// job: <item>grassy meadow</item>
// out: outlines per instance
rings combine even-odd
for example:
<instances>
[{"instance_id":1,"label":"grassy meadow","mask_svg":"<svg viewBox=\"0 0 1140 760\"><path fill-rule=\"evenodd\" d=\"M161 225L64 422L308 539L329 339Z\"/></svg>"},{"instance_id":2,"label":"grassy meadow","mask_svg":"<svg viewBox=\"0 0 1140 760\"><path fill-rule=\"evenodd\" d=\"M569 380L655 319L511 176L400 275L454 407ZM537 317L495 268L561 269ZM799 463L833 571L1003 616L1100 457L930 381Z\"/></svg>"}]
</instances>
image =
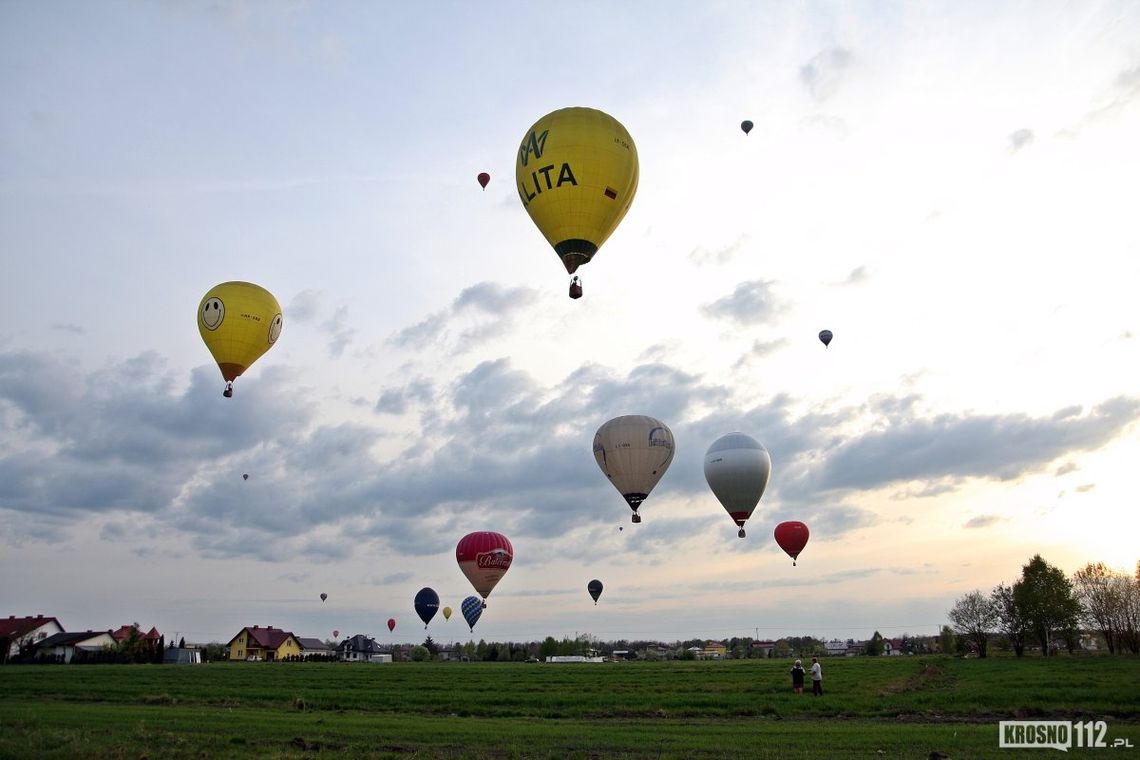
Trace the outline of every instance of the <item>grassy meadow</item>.
<instances>
[{"instance_id":1,"label":"grassy meadow","mask_svg":"<svg viewBox=\"0 0 1140 760\"><path fill-rule=\"evenodd\" d=\"M1140 750L1140 657L1088 657L959 659L934 657L824 659L824 698L792 694L787 661L704 661L596 664L432 663L357 664L217 663L201 666L107 665L79 666L11 666L0 668L0 758L284 758L288 757L615 758L916 758L940 751L951 757L1038 757L1055 749L999 750L997 721L1013 719L1106 720L1108 741L1130 741L1134 749L1072 749L1066 756L1124 757Z\"/></svg>"}]
</instances>

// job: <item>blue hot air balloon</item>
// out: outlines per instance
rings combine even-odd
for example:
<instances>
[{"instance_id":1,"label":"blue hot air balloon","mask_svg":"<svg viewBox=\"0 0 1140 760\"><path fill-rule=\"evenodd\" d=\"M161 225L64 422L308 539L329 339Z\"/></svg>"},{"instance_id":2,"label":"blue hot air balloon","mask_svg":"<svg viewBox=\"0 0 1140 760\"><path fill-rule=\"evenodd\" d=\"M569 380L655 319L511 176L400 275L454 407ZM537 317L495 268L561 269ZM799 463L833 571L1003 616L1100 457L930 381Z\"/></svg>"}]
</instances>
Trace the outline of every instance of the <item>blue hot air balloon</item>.
<instances>
[{"instance_id":1,"label":"blue hot air balloon","mask_svg":"<svg viewBox=\"0 0 1140 760\"><path fill-rule=\"evenodd\" d=\"M595 579L588 582L588 592L593 599L596 606L596 604L603 590L603 583L599 580Z\"/></svg>"},{"instance_id":2,"label":"blue hot air balloon","mask_svg":"<svg viewBox=\"0 0 1140 760\"><path fill-rule=\"evenodd\" d=\"M474 626L479 619L483 609L483 602L481 598L474 596L469 596L462 601L461 608L462 613L472 632Z\"/></svg>"},{"instance_id":3,"label":"blue hot air balloon","mask_svg":"<svg viewBox=\"0 0 1140 760\"><path fill-rule=\"evenodd\" d=\"M437 593L429 587L424 587L416 595L414 601L415 610L417 614L425 624L425 630L430 621L434 616L439 608L440 599Z\"/></svg>"}]
</instances>

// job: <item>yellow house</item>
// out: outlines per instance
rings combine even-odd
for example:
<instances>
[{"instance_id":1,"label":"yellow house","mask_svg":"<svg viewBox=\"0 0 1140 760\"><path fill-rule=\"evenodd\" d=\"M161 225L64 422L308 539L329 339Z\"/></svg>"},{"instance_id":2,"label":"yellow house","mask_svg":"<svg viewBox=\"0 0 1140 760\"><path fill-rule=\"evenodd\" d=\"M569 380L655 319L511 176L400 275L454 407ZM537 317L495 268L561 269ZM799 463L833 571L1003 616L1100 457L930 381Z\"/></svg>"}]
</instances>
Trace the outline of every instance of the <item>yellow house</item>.
<instances>
[{"instance_id":1,"label":"yellow house","mask_svg":"<svg viewBox=\"0 0 1140 760\"><path fill-rule=\"evenodd\" d=\"M260 660L267 661L282 660L291 656L300 657L302 650L300 643L293 633L271 627L255 626L243 628L228 644L229 660Z\"/></svg>"},{"instance_id":2,"label":"yellow house","mask_svg":"<svg viewBox=\"0 0 1140 760\"><path fill-rule=\"evenodd\" d=\"M715 641L708 641L702 651L704 658L711 659L725 659L727 652L727 648L723 643Z\"/></svg>"}]
</instances>

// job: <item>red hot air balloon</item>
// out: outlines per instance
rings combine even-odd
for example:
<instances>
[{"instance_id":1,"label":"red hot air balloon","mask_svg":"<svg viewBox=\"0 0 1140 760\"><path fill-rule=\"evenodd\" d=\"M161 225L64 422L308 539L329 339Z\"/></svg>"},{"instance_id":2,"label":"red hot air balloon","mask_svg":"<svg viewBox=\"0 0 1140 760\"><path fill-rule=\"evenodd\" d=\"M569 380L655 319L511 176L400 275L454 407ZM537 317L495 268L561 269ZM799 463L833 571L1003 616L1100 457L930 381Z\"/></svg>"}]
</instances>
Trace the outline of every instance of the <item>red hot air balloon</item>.
<instances>
[{"instance_id":1,"label":"red hot air balloon","mask_svg":"<svg viewBox=\"0 0 1140 760\"><path fill-rule=\"evenodd\" d=\"M394 618L388 618L387 625L390 632L393 631L396 626L396 622Z\"/></svg>"},{"instance_id":2,"label":"red hot air balloon","mask_svg":"<svg viewBox=\"0 0 1140 760\"><path fill-rule=\"evenodd\" d=\"M810 535L808 527L803 522L795 521L787 521L777 525L774 532L775 540L779 545L793 560L793 565L795 566L798 555L805 547Z\"/></svg>"},{"instance_id":3,"label":"red hot air balloon","mask_svg":"<svg viewBox=\"0 0 1140 760\"><path fill-rule=\"evenodd\" d=\"M468 534L459 541L456 548L456 559L461 570L484 601L509 568L513 559L513 548L510 541L500 533L488 531L481 531Z\"/></svg>"},{"instance_id":4,"label":"red hot air balloon","mask_svg":"<svg viewBox=\"0 0 1140 760\"><path fill-rule=\"evenodd\" d=\"M484 190L490 181L490 176L487 172L482 172L477 175L477 180Z\"/></svg>"}]
</instances>

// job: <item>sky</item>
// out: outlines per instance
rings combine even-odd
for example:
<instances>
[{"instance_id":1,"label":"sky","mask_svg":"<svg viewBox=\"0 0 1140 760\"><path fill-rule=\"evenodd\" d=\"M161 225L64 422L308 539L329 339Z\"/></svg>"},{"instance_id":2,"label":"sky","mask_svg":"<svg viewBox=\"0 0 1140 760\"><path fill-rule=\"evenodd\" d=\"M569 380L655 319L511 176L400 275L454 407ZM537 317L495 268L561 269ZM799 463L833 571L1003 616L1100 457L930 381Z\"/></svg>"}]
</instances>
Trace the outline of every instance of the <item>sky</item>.
<instances>
[{"instance_id":1,"label":"sky","mask_svg":"<svg viewBox=\"0 0 1140 760\"><path fill-rule=\"evenodd\" d=\"M1092 561L1127 570L1137 563L1135 462L1140 460L1140 264L1136 201L1140 124L1140 6L1133 2L720 2L436 3L6 0L0 2L0 587L0 615L55 615L67 630L104 629L134 622L195 642L228 641L245 626L270 625L312 637L366 633L381 642L524 641L587 635L603 640L936 634L956 597L1015 579L1034 553L1069 573ZM512 173L519 143L536 119L565 106L597 107L621 121L636 142L641 181L628 215L582 274L584 298L566 298L568 275L521 205ZM223 379L195 328L198 302L212 286L243 279L270 289L285 310L281 338L222 398ZM630 524L630 510L593 461L592 437L605 420L629 413L665 420L677 441L674 462ZM758 439L772 455L772 477L743 539L703 479L703 456L714 439L737 430ZM477 529L503 532L516 554L472 634L457 611L472 589L454 561L457 540ZM812 537L795 568L771 537L780 520L807 522ZM457 613L422 628L411 600L428 585ZM596 607L585 590L594 577L606 586Z\"/></svg>"}]
</instances>

